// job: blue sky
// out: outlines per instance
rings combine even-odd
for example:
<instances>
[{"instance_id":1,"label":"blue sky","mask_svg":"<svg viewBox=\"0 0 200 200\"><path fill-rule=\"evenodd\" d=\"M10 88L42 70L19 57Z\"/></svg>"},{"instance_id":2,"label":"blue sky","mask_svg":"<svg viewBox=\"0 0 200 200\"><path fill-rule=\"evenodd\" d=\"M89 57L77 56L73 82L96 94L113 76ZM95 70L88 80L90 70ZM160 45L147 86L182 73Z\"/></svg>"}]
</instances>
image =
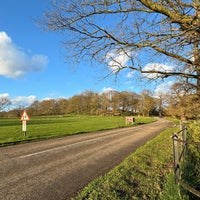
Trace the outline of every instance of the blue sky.
<instances>
[{"instance_id":1,"label":"blue sky","mask_svg":"<svg viewBox=\"0 0 200 200\"><path fill-rule=\"evenodd\" d=\"M97 92L101 92L109 88L110 88L120 91L133 91L138 93L146 88L151 88L151 86L133 79L133 77L125 71L118 76L118 81L115 82L114 76L103 80L96 68L91 68L90 64L82 63L75 70L65 62L64 49L60 43L62 39L58 33L46 32L43 31L38 27L33 19L43 16L44 11L47 10L51 0L0 0L0 83L0 95L8 95L13 103L23 105L31 103L35 100L42 100L46 98L68 98L87 90L91 90Z\"/></svg>"}]
</instances>

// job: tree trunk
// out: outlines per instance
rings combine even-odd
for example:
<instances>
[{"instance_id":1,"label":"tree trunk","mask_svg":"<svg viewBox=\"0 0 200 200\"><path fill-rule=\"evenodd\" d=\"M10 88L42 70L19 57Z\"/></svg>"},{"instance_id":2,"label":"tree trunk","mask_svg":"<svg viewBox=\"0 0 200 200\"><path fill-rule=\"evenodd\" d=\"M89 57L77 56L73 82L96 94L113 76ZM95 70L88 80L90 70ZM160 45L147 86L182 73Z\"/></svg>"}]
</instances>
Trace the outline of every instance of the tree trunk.
<instances>
[{"instance_id":1,"label":"tree trunk","mask_svg":"<svg viewBox=\"0 0 200 200\"><path fill-rule=\"evenodd\" d=\"M196 93L199 99L200 97L200 54L199 43L197 40L194 44L194 55L195 63L194 61L195 65L195 70L197 74L198 78L197 79L197 88Z\"/></svg>"},{"instance_id":2,"label":"tree trunk","mask_svg":"<svg viewBox=\"0 0 200 200\"><path fill-rule=\"evenodd\" d=\"M197 74L199 78L197 80L197 93L196 91L198 99L200 100L200 66L198 66L197 73ZM200 60L200 59L199 58L199 60Z\"/></svg>"}]
</instances>

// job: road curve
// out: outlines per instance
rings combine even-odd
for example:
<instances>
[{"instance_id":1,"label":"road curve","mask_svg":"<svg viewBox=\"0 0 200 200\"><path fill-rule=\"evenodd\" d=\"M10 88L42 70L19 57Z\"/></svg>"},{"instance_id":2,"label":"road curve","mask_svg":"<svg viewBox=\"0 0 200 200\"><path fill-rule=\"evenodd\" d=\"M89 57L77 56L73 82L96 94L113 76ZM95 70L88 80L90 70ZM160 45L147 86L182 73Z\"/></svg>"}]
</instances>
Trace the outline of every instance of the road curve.
<instances>
[{"instance_id":1,"label":"road curve","mask_svg":"<svg viewBox=\"0 0 200 200\"><path fill-rule=\"evenodd\" d=\"M72 197L93 179L107 172L122 161L126 157L140 146L144 144L163 130L172 125L171 123L163 119L160 119L153 123L139 126L84 134L37 142L15 145L16 146L0 147L0 199L5 200L56 200L69 199Z\"/></svg>"}]
</instances>

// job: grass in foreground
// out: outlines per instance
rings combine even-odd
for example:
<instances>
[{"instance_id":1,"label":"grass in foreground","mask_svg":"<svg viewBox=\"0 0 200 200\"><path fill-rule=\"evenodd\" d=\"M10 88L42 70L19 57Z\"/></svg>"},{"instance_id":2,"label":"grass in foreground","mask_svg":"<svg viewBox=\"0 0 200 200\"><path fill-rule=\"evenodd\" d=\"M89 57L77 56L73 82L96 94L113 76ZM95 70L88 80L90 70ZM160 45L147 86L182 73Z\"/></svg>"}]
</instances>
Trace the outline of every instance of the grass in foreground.
<instances>
[{"instance_id":1,"label":"grass in foreground","mask_svg":"<svg viewBox=\"0 0 200 200\"><path fill-rule=\"evenodd\" d=\"M95 116L87 116L69 115L66 116L60 116L38 117L31 117L31 120L27 122L27 136L24 136L22 130L22 124L18 118L0 118L0 146L8 144L16 143L20 142L52 138L70 135L83 133L117 128L126 127L125 122L125 117L118 116L112 117L113 116L108 117L104 116L103 117ZM155 119L148 117L142 117L140 118L136 117L136 123L133 125L147 123L154 121Z\"/></svg>"},{"instance_id":2,"label":"grass in foreground","mask_svg":"<svg viewBox=\"0 0 200 200\"><path fill-rule=\"evenodd\" d=\"M167 180L166 183L165 182L163 192L158 199L161 200L188 200L190 199L188 195L186 195L182 194L180 186L176 185L175 184L174 174L173 172L169 173L166 177Z\"/></svg>"},{"instance_id":3,"label":"grass in foreground","mask_svg":"<svg viewBox=\"0 0 200 200\"><path fill-rule=\"evenodd\" d=\"M126 200L157 199L163 200L172 199L182 199L179 195L179 188L174 185L172 171L173 158L172 153L172 145L171 136L173 131L175 131L175 128L170 128L162 133L142 147L141 147L134 153L127 158L119 165L103 176L100 177L92 182L83 189L73 200L79 200L83 199L92 200L122 200L120 199Z\"/></svg>"}]
</instances>

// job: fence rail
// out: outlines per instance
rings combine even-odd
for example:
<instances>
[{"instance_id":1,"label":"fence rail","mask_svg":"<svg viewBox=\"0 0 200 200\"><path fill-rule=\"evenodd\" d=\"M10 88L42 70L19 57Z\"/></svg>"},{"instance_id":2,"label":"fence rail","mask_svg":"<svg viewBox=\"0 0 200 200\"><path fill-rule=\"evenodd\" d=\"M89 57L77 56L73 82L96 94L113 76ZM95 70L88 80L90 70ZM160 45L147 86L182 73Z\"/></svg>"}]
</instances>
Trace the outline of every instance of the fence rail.
<instances>
[{"instance_id":1,"label":"fence rail","mask_svg":"<svg viewBox=\"0 0 200 200\"><path fill-rule=\"evenodd\" d=\"M188 129L183 127L181 123L180 128L181 129L179 132L175 133L174 132L172 137L173 143L173 151L174 163L174 167L175 183L178 184L179 184L185 189L198 197L200 197L200 192L191 187L182 180L181 179L181 164L182 160L184 157L187 149L187 145L189 144L196 145L200 146L200 142L188 141L187 139Z\"/></svg>"}]
</instances>

